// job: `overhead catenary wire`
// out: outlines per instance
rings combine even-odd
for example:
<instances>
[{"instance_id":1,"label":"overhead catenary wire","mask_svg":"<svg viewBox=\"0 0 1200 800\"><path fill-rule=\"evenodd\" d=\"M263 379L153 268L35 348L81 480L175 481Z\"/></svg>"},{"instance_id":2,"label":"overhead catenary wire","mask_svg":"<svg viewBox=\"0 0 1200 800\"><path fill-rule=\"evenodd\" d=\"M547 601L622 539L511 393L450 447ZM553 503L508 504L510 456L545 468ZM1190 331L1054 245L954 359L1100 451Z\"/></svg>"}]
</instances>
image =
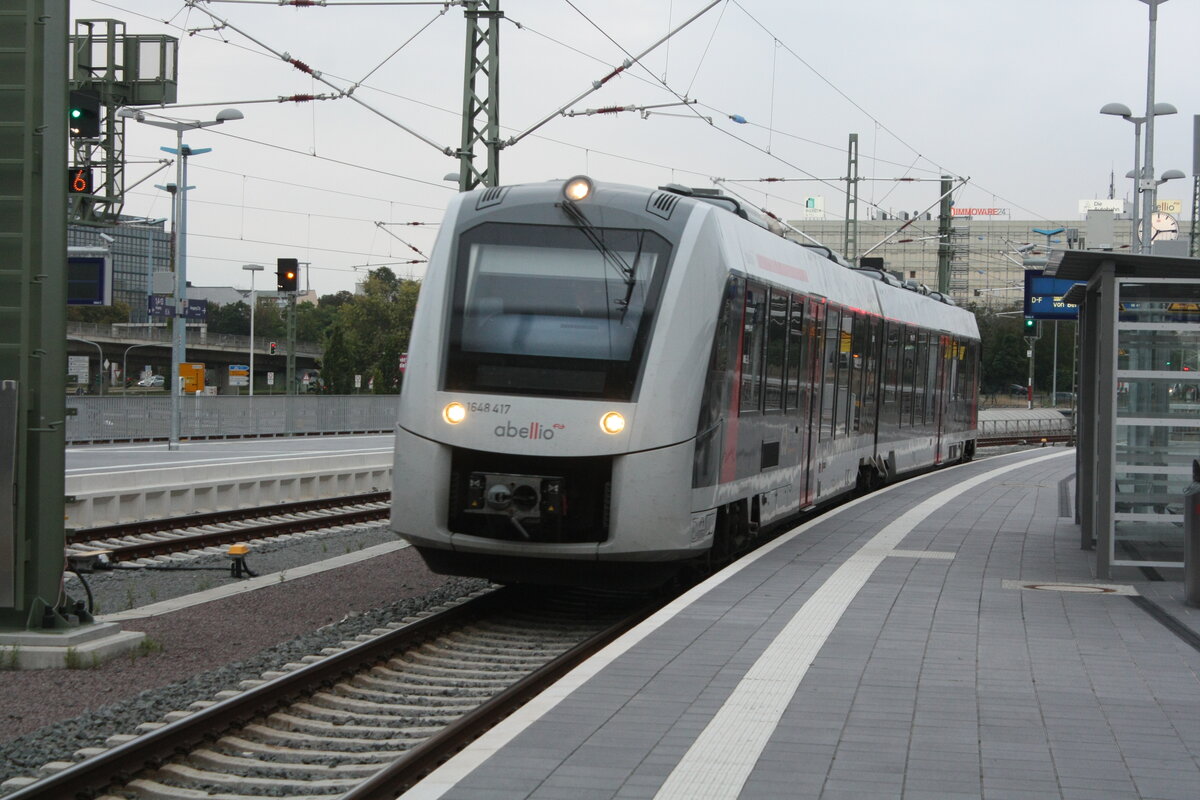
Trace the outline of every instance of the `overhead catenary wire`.
<instances>
[{"instance_id":1,"label":"overhead catenary wire","mask_svg":"<svg viewBox=\"0 0 1200 800\"><path fill-rule=\"evenodd\" d=\"M276 50L243 30L200 5L203 0L185 0L186 5L207 15L223 28L227 27L256 44L263 49L338 92L347 98L430 146L449 156L454 156L455 152L452 148L438 143L398 121L325 78L321 72L314 69L304 62L292 57L290 53Z\"/></svg>"},{"instance_id":2,"label":"overhead catenary wire","mask_svg":"<svg viewBox=\"0 0 1200 800\"><path fill-rule=\"evenodd\" d=\"M587 90L551 114L522 133L503 142L502 146L507 147L512 146L557 117L565 115L566 111L583 99L601 88L610 80L619 75L653 51L677 33L685 28L712 8L725 0L713 0L708 5L636 56L632 56L620 65L614 68L605 76L593 82L592 87Z\"/></svg>"},{"instance_id":3,"label":"overhead catenary wire","mask_svg":"<svg viewBox=\"0 0 1200 800\"><path fill-rule=\"evenodd\" d=\"M397 240L419 255L425 260L429 257L418 248L393 232L387 229L387 223L380 221L375 221L375 226L385 233Z\"/></svg>"}]
</instances>

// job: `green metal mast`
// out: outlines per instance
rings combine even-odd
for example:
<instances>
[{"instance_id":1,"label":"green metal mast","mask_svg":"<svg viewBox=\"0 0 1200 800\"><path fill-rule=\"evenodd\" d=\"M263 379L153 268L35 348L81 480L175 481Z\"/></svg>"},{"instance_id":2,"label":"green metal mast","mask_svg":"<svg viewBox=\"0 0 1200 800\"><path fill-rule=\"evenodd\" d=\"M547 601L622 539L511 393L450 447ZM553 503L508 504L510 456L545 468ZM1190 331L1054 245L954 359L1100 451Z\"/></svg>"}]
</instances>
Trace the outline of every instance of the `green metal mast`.
<instances>
[{"instance_id":1,"label":"green metal mast","mask_svg":"<svg viewBox=\"0 0 1200 800\"><path fill-rule=\"evenodd\" d=\"M5 0L0 5L0 50L4 63L14 66L0 80L6 85L0 95L0 130L7 145L0 152L0 171L12 179L0 182L0 437L0 608L0 630L64 628L70 623L59 609L64 546L64 506L66 341L67 77L69 13L68 0Z\"/></svg>"},{"instance_id":2,"label":"green metal mast","mask_svg":"<svg viewBox=\"0 0 1200 800\"><path fill-rule=\"evenodd\" d=\"M481 185L490 187L499 185L499 153L501 146L499 139L499 25L504 13L499 10L499 0L466 0L465 16L467 20L461 146L458 155L460 162L459 183L460 191L468 191ZM474 162L476 144L483 144L486 154L487 165L481 169Z\"/></svg>"}]
</instances>

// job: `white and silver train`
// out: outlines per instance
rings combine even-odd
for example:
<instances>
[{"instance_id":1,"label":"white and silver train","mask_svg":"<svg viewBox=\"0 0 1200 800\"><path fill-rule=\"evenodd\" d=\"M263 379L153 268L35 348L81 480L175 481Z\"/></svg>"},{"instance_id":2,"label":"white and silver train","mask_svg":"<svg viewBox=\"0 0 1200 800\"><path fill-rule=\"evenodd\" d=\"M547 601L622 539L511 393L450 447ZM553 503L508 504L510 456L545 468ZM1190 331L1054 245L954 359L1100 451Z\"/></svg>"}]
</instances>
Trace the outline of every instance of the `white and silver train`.
<instances>
[{"instance_id":1,"label":"white and silver train","mask_svg":"<svg viewBox=\"0 0 1200 800\"><path fill-rule=\"evenodd\" d=\"M569 181L499 187L462 194L451 202L429 262L414 321L397 425L391 528L414 545L433 571L510 582L646 586L664 580L686 565L727 559L750 543L762 527L913 471L971 458L976 437L979 336L973 315L938 295L877 270L853 268L828 251L786 239L762 215L719 193L672 186L650 189L594 182L582 176Z\"/></svg>"}]
</instances>

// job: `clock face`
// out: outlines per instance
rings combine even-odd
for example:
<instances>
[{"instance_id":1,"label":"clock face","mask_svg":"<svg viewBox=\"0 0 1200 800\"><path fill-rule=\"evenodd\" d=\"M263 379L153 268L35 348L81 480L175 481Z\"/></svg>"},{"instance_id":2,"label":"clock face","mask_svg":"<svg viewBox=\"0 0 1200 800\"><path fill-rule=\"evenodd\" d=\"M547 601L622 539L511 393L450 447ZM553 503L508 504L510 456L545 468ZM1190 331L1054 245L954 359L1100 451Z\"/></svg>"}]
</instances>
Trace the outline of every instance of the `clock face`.
<instances>
[{"instance_id":1,"label":"clock face","mask_svg":"<svg viewBox=\"0 0 1200 800\"><path fill-rule=\"evenodd\" d=\"M1152 215L1150 224L1151 234L1151 241L1159 241L1172 240L1177 238L1179 230L1178 221L1171 215L1164 212L1156 212Z\"/></svg>"}]
</instances>

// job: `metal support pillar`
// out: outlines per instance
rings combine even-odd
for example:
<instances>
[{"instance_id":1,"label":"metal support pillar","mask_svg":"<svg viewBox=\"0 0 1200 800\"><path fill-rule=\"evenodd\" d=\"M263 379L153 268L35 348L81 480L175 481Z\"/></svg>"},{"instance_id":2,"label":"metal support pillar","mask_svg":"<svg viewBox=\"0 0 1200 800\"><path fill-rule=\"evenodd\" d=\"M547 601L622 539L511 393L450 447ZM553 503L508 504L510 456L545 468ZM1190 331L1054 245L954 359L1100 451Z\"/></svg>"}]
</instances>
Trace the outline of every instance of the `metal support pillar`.
<instances>
[{"instance_id":1,"label":"metal support pillar","mask_svg":"<svg viewBox=\"0 0 1200 800\"><path fill-rule=\"evenodd\" d=\"M1200 258L1200 114L1193 116L1193 184L1189 255L1194 258Z\"/></svg>"},{"instance_id":2,"label":"metal support pillar","mask_svg":"<svg viewBox=\"0 0 1200 800\"><path fill-rule=\"evenodd\" d=\"M849 136L847 153L848 157L845 215L844 257L851 262L857 262L858 185L859 181L858 172L858 134L853 132Z\"/></svg>"},{"instance_id":3,"label":"metal support pillar","mask_svg":"<svg viewBox=\"0 0 1200 800\"><path fill-rule=\"evenodd\" d=\"M949 295L950 287L950 270L952 251L951 241L952 205L952 199L951 195L953 184L952 176L942 175L940 186L942 195L939 210L937 280L937 290L944 295Z\"/></svg>"},{"instance_id":4,"label":"metal support pillar","mask_svg":"<svg viewBox=\"0 0 1200 800\"><path fill-rule=\"evenodd\" d=\"M286 368L287 394L292 395L296 394L296 360L295 356L297 328L296 315L296 293L288 293L287 297L286 318Z\"/></svg>"},{"instance_id":5,"label":"metal support pillar","mask_svg":"<svg viewBox=\"0 0 1200 800\"><path fill-rule=\"evenodd\" d=\"M0 34L12 72L4 79L9 89L0 94L0 125L5 131L4 167L10 179L0 182L0 206L7 209L0 239L0 411L4 416L0 444L6 488L0 495L0 630L64 628L76 622L58 604L63 571L64 527L66 308L67 110L67 47L70 16L68 0L12 0L0 16Z\"/></svg>"},{"instance_id":6,"label":"metal support pillar","mask_svg":"<svg viewBox=\"0 0 1200 800\"><path fill-rule=\"evenodd\" d=\"M1116 382L1117 352L1116 340L1118 305L1115 262L1106 261L1099 270L1098 336L1090 346L1096 350L1095 372L1090 381L1085 374L1082 384L1086 386L1109 387L1114 389L1097 392L1094 417L1095 433L1093 488L1095 510L1092 518L1097 547L1096 564L1097 577L1108 579L1111 575L1111 563L1113 558L1115 471Z\"/></svg>"},{"instance_id":7,"label":"metal support pillar","mask_svg":"<svg viewBox=\"0 0 1200 800\"><path fill-rule=\"evenodd\" d=\"M482 185L489 187L499 185L499 153L502 145L499 139L499 25L504 13L499 10L499 0L466 0L465 16L467 22L463 98L461 146L458 155L460 163L459 182L460 191L468 191ZM486 153L487 165L481 169L474 162L476 144L482 144Z\"/></svg>"}]
</instances>

